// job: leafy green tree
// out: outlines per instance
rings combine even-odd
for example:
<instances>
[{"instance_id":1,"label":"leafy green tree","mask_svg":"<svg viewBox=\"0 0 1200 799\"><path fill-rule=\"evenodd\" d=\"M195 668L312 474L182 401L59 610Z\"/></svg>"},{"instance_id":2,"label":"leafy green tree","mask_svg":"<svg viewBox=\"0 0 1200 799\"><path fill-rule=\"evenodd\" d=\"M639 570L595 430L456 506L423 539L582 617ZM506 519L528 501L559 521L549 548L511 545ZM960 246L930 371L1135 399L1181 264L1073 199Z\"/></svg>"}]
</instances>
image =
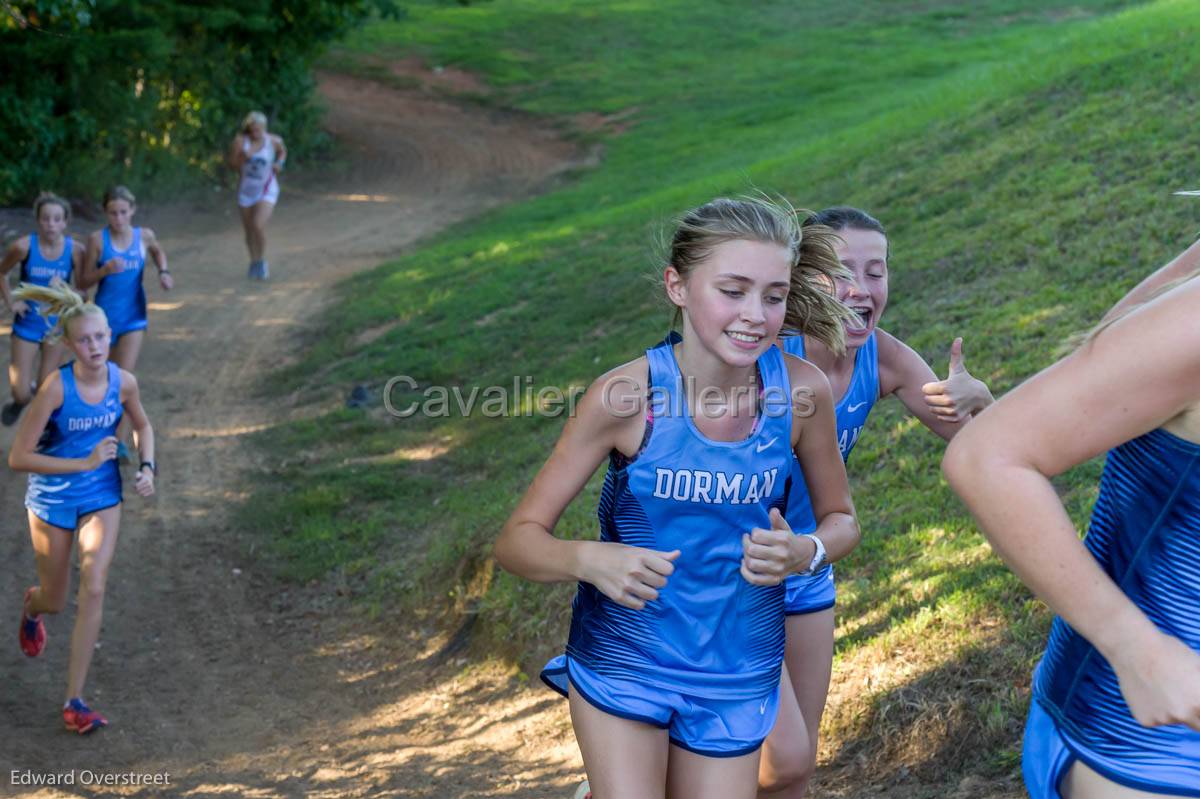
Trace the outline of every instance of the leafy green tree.
<instances>
[{"instance_id":1,"label":"leafy green tree","mask_svg":"<svg viewBox=\"0 0 1200 799\"><path fill-rule=\"evenodd\" d=\"M302 155L320 142L310 66L327 45L370 14L394 15L398 10L389 0L0 0L0 147L0 203L23 201L44 187L75 194L94 194L101 185L119 180L144 193L152 182L171 184L219 171L222 151L243 115L254 108L269 114L272 128L286 136L293 152Z\"/></svg>"}]
</instances>

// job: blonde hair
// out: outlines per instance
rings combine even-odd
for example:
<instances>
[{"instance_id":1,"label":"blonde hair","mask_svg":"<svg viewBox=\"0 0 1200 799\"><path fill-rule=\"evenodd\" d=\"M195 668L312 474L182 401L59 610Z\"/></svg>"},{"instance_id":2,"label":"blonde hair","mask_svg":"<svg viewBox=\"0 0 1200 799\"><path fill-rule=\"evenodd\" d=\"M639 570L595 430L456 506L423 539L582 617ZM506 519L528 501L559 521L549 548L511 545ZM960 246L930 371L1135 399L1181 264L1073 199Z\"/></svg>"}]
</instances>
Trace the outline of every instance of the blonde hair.
<instances>
[{"instance_id":1,"label":"blonde hair","mask_svg":"<svg viewBox=\"0 0 1200 799\"><path fill-rule=\"evenodd\" d=\"M106 209L108 204L115 200L123 200L129 203L131 207L136 205L136 200L134 194L126 187L122 185L116 185L105 191L102 200L102 208Z\"/></svg>"},{"instance_id":2,"label":"blonde hair","mask_svg":"<svg viewBox=\"0 0 1200 799\"><path fill-rule=\"evenodd\" d=\"M242 132L248 132L252 124L258 124L262 126L265 132L268 126L268 121L266 115L260 111L250 111L244 118L241 125Z\"/></svg>"},{"instance_id":3,"label":"blonde hair","mask_svg":"<svg viewBox=\"0 0 1200 799\"><path fill-rule=\"evenodd\" d=\"M784 329L815 338L839 354L845 351L844 321L852 318L852 313L837 299L833 288L835 279L849 275L838 259L834 246L837 236L832 229L819 225L800 226L797 218L810 216L812 212L798 211L785 200L758 196L734 199L717 198L684 214L678 222L669 246L668 261L684 279L721 243L738 240L776 244L788 250L791 262L791 276L784 323ZM677 325L682 313L677 307L675 319Z\"/></svg>"},{"instance_id":4,"label":"blonde hair","mask_svg":"<svg viewBox=\"0 0 1200 799\"><path fill-rule=\"evenodd\" d=\"M68 326L74 319L87 315L99 315L107 323L107 316L101 307L86 300L69 285L57 277L47 287L23 282L12 292L14 299L37 302L39 314L46 318L57 317L57 323L49 335L50 341L57 341L68 332Z\"/></svg>"},{"instance_id":5,"label":"blonde hair","mask_svg":"<svg viewBox=\"0 0 1200 799\"><path fill-rule=\"evenodd\" d=\"M64 218L69 223L71 215L70 206L68 202L59 196L49 191L43 191L38 195L33 206L35 214L35 220L40 218L40 210L46 205L57 205L63 210Z\"/></svg>"},{"instance_id":6,"label":"blonde hair","mask_svg":"<svg viewBox=\"0 0 1200 799\"><path fill-rule=\"evenodd\" d=\"M1100 333L1120 320L1164 294L1195 278L1200 277L1200 267L1190 273L1175 279L1157 288L1142 300L1123 309L1119 313L1106 315L1101 321L1087 332L1073 334L1067 340L1065 345L1059 348L1060 355L1064 355L1085 345L1092 343Z\"/></svg>"}]
</instances>

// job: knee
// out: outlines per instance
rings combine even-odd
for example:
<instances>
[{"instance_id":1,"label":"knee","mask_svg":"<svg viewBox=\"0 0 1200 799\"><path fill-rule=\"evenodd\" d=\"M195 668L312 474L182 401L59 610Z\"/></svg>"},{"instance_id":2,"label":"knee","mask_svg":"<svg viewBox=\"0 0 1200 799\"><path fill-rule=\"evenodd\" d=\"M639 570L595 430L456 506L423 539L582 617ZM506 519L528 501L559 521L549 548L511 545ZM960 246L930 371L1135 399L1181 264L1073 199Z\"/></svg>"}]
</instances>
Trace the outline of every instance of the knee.
<instances>
[{"instance_id":1,"label":"knee","mask_svg":"<svg viewBox=\"0 0 1200 799\"><path fill-rule=\"evenodd\" d=\"M92 603L102 602L104 597L107 575L106 571L97 567L84 566L80 568L79 593L79 599L81 603L86 601Z\"/></svg>"},{"instance_id":2,"label":"knee","mask_svg":"<svg viewBox=\"0 0 1200 799\"><path fill-rule=\"evenodd\" d=\"M805 789L815 770L815 753L805 740L778 741L769 747L765 747L760 768L759 785L764 792L773 793L790 789L787 796L802 796Z\"/></svg>"}]
</instances>

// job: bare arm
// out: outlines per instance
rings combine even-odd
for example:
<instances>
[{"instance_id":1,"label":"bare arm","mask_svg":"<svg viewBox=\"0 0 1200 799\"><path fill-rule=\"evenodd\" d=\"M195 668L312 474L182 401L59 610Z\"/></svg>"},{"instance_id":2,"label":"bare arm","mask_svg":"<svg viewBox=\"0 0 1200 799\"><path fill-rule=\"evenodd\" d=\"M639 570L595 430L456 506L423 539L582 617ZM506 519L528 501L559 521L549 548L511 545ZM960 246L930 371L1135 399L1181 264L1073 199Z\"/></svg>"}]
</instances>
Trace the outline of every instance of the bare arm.
<instances>
[{"instance_id":1,"label":"bare arm","mask_svg":"<svg viewBox=\"0 0 1200 799\"><path fill-rule=\"evenodd\" d=\"M893 394L928 428L946 440L952 439L972 416L995 401L985 383L970 375L963 364L961 352L961 338L952 343L950 373L947 381L939 381L932 369L917 353L897 338L881 330L877 333L881 397Z\"/></svg>"},{"instance_id":2,"label":"bare arm","mask_svg":"<svg viewBox=\"0 0 1200 799\"><path fill-rule=\"evenodd\" d=\"M110 437L101 442L87 458L60 458L36 453L36 446L53 411L61 406L64 399L60 375L55 371L42 385L34 396L19 424L10 452L8 461L11 468L16 471L50 474L62 474L94 470L103 463L116 457L116 437Z\"/></svg>"},{"instance_id":3,"label":"bare arm","mask_svg":"<svg viewBox=\"0 0 1200 799\"><path fill-rule=\"evenodd\" d=\"M104 278L114 273L116 269L115 258L102 266L99 262L103 248L102 231L95 231L89 237L82 267L78 272L76 285L82 292L95 286Z\"/></svg>"},{"instance_id":4,"label":"bare arm","mask_svg":"<svg viewBox=\"0 0 1200 799\"><path fill-rule=\"evenodd\" d=\"M273 170L277 175L287 161L287 150L282 138L274 134L270 134L272 139L275 150L275 161L272 166Z\"/></svg>"},{"instance_id":5,"label":"bare arm","mask_svg":"<svg viewBox=\"0 0 1200 799\"><path fill-rule=\"evenodd\" d=\"M1200 399L1200 329L1194 323L1194 310L1200 302L1200 281L1190 281L1117 322L1088 345L1030 379L970 424L950 445L942 465L947 478L974 515L996 551L1037 595L1094 645L1113 666L1133 714L1142 724L1184 723L1200 730L1200 655L1163 633L1133 604L1087 552L1048 478L1167 422Z\"/></svg>"},{"instance_id":6,"label":"bare arm","mask_svg":"<svg viewBox=\"0 0 1200 799\"><path fill-rule=\"evenodd\" d=\"M134 437L134 442L139 454L140 462L153 464L155 460L155 443L153 429L141 403L139 386L135 377L129 372L121 370L121 400L124 411L130 421ZM151 496L154 492L155 469L148 466L139 466L135 484L136 489L141 496Z\"/></svg>"},{"instance_id":7,"label":"bare arm","mask_svg":"<svg viewBox=\"0 0 1200 799\"><path fill-rule=\"evenodd\" d=\"M173 278L168 267L167 258L165 251L157 239L153 231L147 228L142 228L142 239L147 249L147 253L151 258L156 268L162 288L167 292L173 287Z\"/></svg>"},{"instance_id":8,"label":"bare arm","mask_svg":"<svg viewBox=\"0 0 1200 799\"><path fill-rule=\"evenodd\" d=\"M679 553L664 553L610 542L560 540L552 532L562 513L614 447L636 452L633 436L644 427L644 387L630 388L645 382L645 360L640 360L642 373L615 370L594 382L581 401L576 416L568 421L556 446L504 526L494 546L494 556L503 569L536 582L556 582L578 580L591 583L616 602L636 609L653 600L673 569L670 561ZM632 413L619 417L613 410L628 408Z\"/></svg>"},{"instance_id":9,"label":"bare arm","mask_svg":"<svg viewBox=\"0 0 1200 799\"><path fill-rule=\"evenodd\" d=\"M245 160L246 156L244 151L245 141L245 135L242 133L237 133L231 143L227 153L227 163L235 172L240 170Z\"/></svg>"},{"instance_id":10,"label":"bare arm","mask_svg":"<svg viewBox=\"0 0 1200 799\"><path fill-rule=\"evenodd\" d=\"M30 241L29 235L18 239L11 244L0 261L0 292L7 308L14 313L23 313L26 307L23 302L20 309L15 306L9 283L8 274L14 267L25 260L29 253Z\"/></svg>"}]
</instances>

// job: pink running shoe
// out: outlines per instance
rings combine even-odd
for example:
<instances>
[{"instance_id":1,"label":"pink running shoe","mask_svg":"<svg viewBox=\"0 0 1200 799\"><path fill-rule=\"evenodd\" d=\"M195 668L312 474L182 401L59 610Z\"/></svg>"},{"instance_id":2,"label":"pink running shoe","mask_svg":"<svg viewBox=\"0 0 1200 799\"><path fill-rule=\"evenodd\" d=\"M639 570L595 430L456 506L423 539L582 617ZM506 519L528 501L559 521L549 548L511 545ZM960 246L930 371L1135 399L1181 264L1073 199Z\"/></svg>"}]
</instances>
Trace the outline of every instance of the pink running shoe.
<instances>
[{"instance_id":1,"label":"pink running shoe","mask_svg":"<svg viewBox=\"0 0 1200 799\"><path fill-rule=\"evenodd\" d=\"M77 697L70 700L63 709L63 717L67 729L83 735L89 733L94 730L108 725L107 719L100 714L90 709L81 698Z\"/></svg>"},{"instance_id":2,"label":"pink running shoe","mask_svg":"<svg viewBox=\"0 0 1200 799\"><path fill-rule=\"evenodd\" d=\"M36 588L30 587L25 593L19 629L19 638L20 648L27 657L37 657L44 649L46 641L46 635L45 626L40 614L32 619L26 615L25 609L28 605L30 595Z\"/></svg>"}]
</instances>

